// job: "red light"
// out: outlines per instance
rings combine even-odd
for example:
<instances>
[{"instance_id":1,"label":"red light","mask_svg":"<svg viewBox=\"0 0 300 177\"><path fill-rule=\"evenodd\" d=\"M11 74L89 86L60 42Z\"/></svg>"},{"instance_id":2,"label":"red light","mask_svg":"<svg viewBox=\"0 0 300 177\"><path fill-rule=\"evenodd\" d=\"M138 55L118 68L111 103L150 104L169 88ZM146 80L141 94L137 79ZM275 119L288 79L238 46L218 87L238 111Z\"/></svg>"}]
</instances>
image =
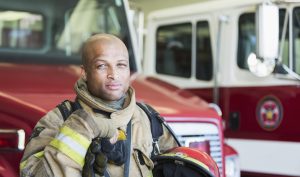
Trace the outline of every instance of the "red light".
<instances>
[{"instance_id":1,"label":"red light","mask_svg":"<svg viewBox=\"0 0 300 177\"><path fill-rule=\"evenodd\" d=\"M205 140L206 141L198 141L190 142L189 145L190 148L194 148L199 150L202 151L207 152L205 153L210 154L210 146L209 141Z\"/></svg>"}]
</instances>

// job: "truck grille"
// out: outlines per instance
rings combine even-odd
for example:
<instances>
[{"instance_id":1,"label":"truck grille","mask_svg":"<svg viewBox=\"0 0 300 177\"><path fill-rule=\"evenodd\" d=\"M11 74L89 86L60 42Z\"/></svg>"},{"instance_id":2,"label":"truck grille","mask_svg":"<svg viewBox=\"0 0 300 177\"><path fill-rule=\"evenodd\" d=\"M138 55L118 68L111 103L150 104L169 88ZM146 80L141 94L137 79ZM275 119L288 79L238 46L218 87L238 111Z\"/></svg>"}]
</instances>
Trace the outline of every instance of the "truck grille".
<instances>
[{"instance_id":1,"label":"truck grille","mask_svg":"<svg viewBox=\"0 0 300 177\"><path fill-rule=\"evenodd\" d=\"M222 153L222 148L221 141L218 129L216 125L207 123L184 123L180 122L182 123L168 123L175 133L177 135L178 139L183 146L189 146L191 142L201 142L208 141L210 146L210 156L214 159L217 164L219 168L219 171L222 177L223 172Z\"/></svg>"}]
</instances>

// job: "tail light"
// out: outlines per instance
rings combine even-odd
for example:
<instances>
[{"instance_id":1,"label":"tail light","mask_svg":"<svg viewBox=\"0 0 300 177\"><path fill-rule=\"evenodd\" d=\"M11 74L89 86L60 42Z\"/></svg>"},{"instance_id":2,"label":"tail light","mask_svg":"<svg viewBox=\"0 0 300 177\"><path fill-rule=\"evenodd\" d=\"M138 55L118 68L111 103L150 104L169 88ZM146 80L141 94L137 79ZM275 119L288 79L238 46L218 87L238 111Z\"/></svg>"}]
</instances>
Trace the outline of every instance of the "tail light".
<instances>
[{"instance_id":1,"label":"tail light","mask_svg":"<svg viewBox=\"0 0 300 177\"><path fill-rule=\"evenodd\" d=\"M22 129L18 130L14 129L0 129L0 150L23 150L25 146L25 131Z\"/></svg>"}]
</instances>

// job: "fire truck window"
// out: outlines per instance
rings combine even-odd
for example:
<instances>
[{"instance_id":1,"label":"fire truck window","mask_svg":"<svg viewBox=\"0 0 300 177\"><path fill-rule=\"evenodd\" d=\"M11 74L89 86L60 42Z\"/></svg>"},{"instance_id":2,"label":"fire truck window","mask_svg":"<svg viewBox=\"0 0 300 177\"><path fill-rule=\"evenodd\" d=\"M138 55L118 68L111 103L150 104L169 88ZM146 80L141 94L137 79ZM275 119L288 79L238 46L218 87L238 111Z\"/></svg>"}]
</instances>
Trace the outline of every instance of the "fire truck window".
<instances>
[{"instance_id":1,"label":"fire truck window","mask_svg":"<svg viewBox=\"0 0 300 177\"><path fill-rule=\"evenodd\" d=\"M98 33L108 33L113 34L121 38L127 47L129 52L129 56L130 68L133 73L138 69L135 61L131 38L128 27L125 9L123 1L101 0L69 0L65 1L57 0L48 0L41 3L34 3L37 1L29 1L20 5L20 2L12 0L2 3L6 9L0 9L0 53L1 51L0 61L32 63L71 64L81 64L81 49L85 40L92 35ZM15 11L8 10L15 9Z\"/></svg>"},{"instance_id":2,"label":"fire truck window","mask_svg":"<svg viewBox=\"0 0 300 177\"><path fill-rule=\"evenodd\" d=\"M191 53L192 25L189 23L183 23L185 24L180 24L164 26L159 27L157 31L156 38L157 43L156 44L156 69L157 73L165 74L175 76L183 77L187 78L191 77Z\"/></svg>"},{"instance_id":3,"label":"fire truck window","mask_svg":"<svg viewBox=\"0 0 300 177\"><path fill-rule=\"evenodd\" d=\"M112 34L119 37L124 42L128 49L129 55L130 68L133 73L137 70L136 65L133 53L132 43L129 32L126 18L125 13L124 4L120 1L114 1L106 0L102 1L96 0L89 0L89 4L86 0L80 0L74 8L70 8L66 10L61 18L64 19L64 25L61 25L59 29L55 35L54 42L54 46L57 53L62 52L67 56L73 57L76 56L80 56L82 46L85 40L92 35L99 33L107 33Z\"/></svg>"},{"instance_id":4,"label":"fire truck window","mask_svg":"<svg viewBox=\"0 0 300 177\"><path fill-rule=\"evenodd\" d=\"M60 35L57 36L56 41L56 48L62 50L66 50L66 55L80 54L81 47L85 40L90 36L97 33L108 33L113 34L119 37L124 40L125 32L122 27L124 19L120 17L120 11L119 7L112 2L108 1L103 1L100 6L97 1L92 1L89 3L85 3L84 1L80 1L74 9L69 9L65 14L65 25L62 30ZM85 18L87 20L81 20ZM85 9L84 11L81 9Z\"/></svg>"},{"instance_id":5,"label":"fire truck window","mask_svg":"<svg viewBox=\"0 0 300 177\"><path fill-rule=\"evenodd\" d=\"M19 11L14 11L7 10L3 11L0 11L0 47L3 48L27 49L38 49L43 47L43 18L41 15L27 12Z\"/></svg>"},{"instance_id":6,"label":"fire truck window","mask_svg":"<svg viewBox=\"0 0 300 177\"><path fill-rule=\"evenodd\" d=\"M248 69L247 60L248 57L251 52L255 52L256 45L255 26L255 17L254 13L248 13L246 14L242 14L239 19L238 39L238 55L237 62L239 67L243 69Z\"/></svg>"},{"instance_id":7,"label":"fire truck window","mask_svg":"<svg viewBox=\"0 0 300 177\"><path fill-rule=\"evenodd\" d=\"M196 78L200 80L211 80L212 76L212 64L213 66L212 55L211 42L208 22L204 21L206 22L198 22L197 25L197 43L196 62Z\"/></svg>"},{"instance_id":8,"label":"fire truck window","mask_svg":"<svg viewBox=\"0 0 300 177\"><path fill-rule=\"evenodd\" d=\"M293 50L294 66L293 70L294 69L296 73L300 74L300 7L298 7L294 9L293 14L293 42L294 46Z\"/></svg>"},{"instance_id":9,"label":"fire truck window","mask_svg":"<svg viewBox=\"0 0 300 177\"><path fill-rule=\"evenodd\" d=\"M239 21L239 27L238 32L239 30L238 38L239 36L238 46L237 63L240 68L245 69L250 69L248 68L247 59L248 57L251 52L255 53L256 47L255 23L255 14L253 13L245 13L240 16ZM282 59L282 63L286 65L289 65L289 48L288 41L289 35L288 31L289 31L288 24L283 44ZM279 39L281 40L283 29L284 20L286 9L280 9L279 12Z\"/></svg>"},{"instance_id":10,"label":"fire truck window","mask_svg":"<svg viewBox=\"0 0 300 177\"><path fill-rule=\"evenodd\" d=\"M256 48L255 19L255 14L253 13L246 13L241 15L239 19L238 40L238 46L237 63L240 68L245 69L250 69L248 68L247 59L248 57L251 52L256 52ZM287 31L284 40L283 44L282 59L282 63L288 65L289 61L288 59L289 57L289 50L288 39L289 33L288 35L289 29L287 24ZM281 42L281 36L282 36L284 20L286 9L280 9L279 14L280 19L279 20L280 28L279 34L280 44Z\"/></svg>"},{"instance_id":11,"label":"fire truck window","mask_svg":"<svg viewBox=\"0 0 300 177\"><path fill-rule=\"evenodd\" d=\"M285 37L283 43L282 59L282 63L288 66L289 66L289 39L288 41L289 33L289 23L288 21L287 26ZM286 9L280 9L279 14L279 37L280 41L281 42L281 38L283 31L284 21L285 17ZM280 42L280 45L282 44Z\"/></svg>"}]
</instances>

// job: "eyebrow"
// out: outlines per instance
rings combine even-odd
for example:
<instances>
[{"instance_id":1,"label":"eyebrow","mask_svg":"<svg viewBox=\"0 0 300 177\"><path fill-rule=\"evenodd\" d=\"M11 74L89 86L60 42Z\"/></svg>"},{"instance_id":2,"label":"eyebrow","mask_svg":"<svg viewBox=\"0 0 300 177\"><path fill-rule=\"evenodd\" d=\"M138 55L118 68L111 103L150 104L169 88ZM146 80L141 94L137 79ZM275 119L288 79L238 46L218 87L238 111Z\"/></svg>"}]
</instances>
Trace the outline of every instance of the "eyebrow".
<instances>
[{"instance_id":1,"label":"eyebrow","mask_svg":"<svg viewBox=\"0 0 300 177\"><path fill-rule=\"evenodd\" d=\"M93 63L95 63L99 61L102 62L100 61L105 62L106 62L108 61L100 58L95 58L93 61ZM121 62L128 62L129 64L129 60L125 59L120 59L116 61Z\"/></svg>"}]
</instances>

